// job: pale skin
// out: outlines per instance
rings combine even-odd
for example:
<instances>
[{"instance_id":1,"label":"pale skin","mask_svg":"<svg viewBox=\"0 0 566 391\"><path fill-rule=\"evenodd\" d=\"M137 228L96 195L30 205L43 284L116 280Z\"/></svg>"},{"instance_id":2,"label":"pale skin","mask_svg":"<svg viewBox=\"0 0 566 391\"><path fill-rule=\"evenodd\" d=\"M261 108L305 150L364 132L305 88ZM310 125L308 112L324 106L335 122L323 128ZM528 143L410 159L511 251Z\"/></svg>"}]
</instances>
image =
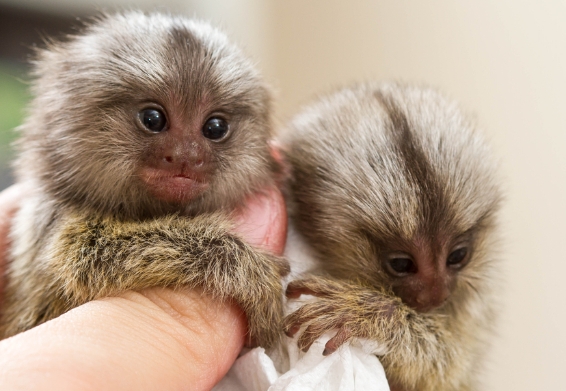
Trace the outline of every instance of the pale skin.
<instances>
[{"instance_id":1,"label":"pale skin","mask_svg":"<svg viewBox=\"0 0 566 391\"><path fill-rule=\"evenodd\" d=\"M59 317L30 330L0 342L0 389L37 390L177 390L182 389L209 390L225 375L246 342L247 321L241 310L234 304L216 302L196 290L175 291L163 288L153 288L138 292L126 292L118 296L90 302L78 307ZM282 253L285 242L287 217L283 199L279 191L271 190L264 195L251 197L236 218L236 231L252 244L278 254ZM9 246L7 235L11 219L26 191L20 186L14 186L0 193L0 276L4 277L6 250ZM0 303L2 297L3 279L0 283Z\"/></svg>"}]
</instances>

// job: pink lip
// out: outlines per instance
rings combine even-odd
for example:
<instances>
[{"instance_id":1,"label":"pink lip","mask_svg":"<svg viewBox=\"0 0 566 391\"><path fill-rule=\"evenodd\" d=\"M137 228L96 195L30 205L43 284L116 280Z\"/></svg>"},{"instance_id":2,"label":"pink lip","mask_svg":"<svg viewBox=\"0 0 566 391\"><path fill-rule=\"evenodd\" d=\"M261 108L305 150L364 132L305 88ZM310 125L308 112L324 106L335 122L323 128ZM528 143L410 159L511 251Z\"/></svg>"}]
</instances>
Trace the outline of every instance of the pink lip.
<instances>
[{"instance_id":1,"label":"pink lip","mask_svg":"<svg viewBox=\"0 0 566 391\"><path fill-rule=\"evenodd\" d=\"M205 177L201 175L188 175L183 173L175 174L162 170L151 168L145 168L141 170L140 177L147 187L148 191L156 198L167 202L178 203L185 203L189 202L203 192L209 187Z\"/></svg>"}]
</instances>

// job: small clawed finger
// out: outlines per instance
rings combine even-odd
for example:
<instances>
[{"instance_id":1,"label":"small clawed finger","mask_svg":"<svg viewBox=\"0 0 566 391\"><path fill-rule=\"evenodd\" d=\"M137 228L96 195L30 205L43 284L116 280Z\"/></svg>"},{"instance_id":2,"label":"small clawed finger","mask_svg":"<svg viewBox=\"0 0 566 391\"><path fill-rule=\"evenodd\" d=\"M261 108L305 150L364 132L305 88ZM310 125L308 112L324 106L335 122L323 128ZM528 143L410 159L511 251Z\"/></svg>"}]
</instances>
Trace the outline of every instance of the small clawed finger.
<instances>
[{"instance_id":1,"label":"small clawed finger","mask_svg":"<svg viewBox=\"0 0 566 391\"><path fill-rule=\"evenodd\" d=\"M325 303L321 301L316 302L307 304L304 305L284 319L285 330L288 330L295 326L300 326L304 324L308 323L314 319L321 319L327 316L332 310Z\"/></svg>"},{"instance_id":2,"label":"small clawed finger","mask_svg":"<svg viewBox=\"0 0 566 391\"><path fill-rule=\"evenodd\" d=\"M287 288L287 297L292 298L298 298L302 294L315 296L320 297L328 296L336 291L336 287L333 286L333 282L322 278L313 278L311 279L302 280L294 281L290 282Z\"/></svg>"},{"instance_id":3,"label":"small clawed finger","mask_svg":"<svg viewBox=\"0 0 566 391\"><path fill-rule=\"evenodd\" d=\"M301 326L297 324L295 325L286 326L284 329L284 331L287 336L292 338L300 329Z\"/></svg>"},{"instance_id":4,"label":"small clawed finger","mask_svg":"<svg viewBox=\"0 0 566 391\"><path fill-rule=\"evenodd\" d=\"M310 348L313 343L325 333L333 329L340 328L341 330L341 325L338 321L338 319L317 319L317 320L308 325L304 332L300 335L298 342L299 348L305 352ZM349 338L349 334L344 336L345 338ZM346 340L344 340L340 343L342 343Z\"/></svg>"},{"instance_id":5,"label":"small clawed finger","mask_svg":"<svg viewBox=\"0 0 566 391\"><path fill-rule=\"evenodd\" d=\"M315 296L316 294L315 292L307 288L303 287L297 287L290 284L289 285L286 290L286 296L291 299L295 299L300 297L302 295L311 295Z\"/></svg>"},{"instance_id":6,"label":"small clawed finger","mask_svg":"<svg viewBox=\"0 0 566 391\"><path fill-rule=\"evenodd\" d=\"M319 328L315 325L309 325L301 335L298 340L298 346L303 352L307 352L315 341L323 334L324 330Z\"/></svg>"},{"instance_id":7,"label":"small clawed finger","mask_svg":"<svg viewBox=\"0 0 566 391\"><path fill-rule=\"evenodd\" d=\"M283 330L287 336L292 337L299 331L303 323L309 320L305 315L305 311L300 311L304 308L302 307L295 312L287 316L284 320L284 325Z\"/></svg>"},{"instance_id":8,"label":"small clawed finger","mask_svg":"<svg viewBox=\"0 0 566 391\"><path fill-rule=\"evenodd\" d=\"M326 344L323 353L324 357L325 356L329 355L335 352L337 349L351 338L351 333L345 326L338 331L336 335L329 340Z\"/></svg>"}]
</instances>

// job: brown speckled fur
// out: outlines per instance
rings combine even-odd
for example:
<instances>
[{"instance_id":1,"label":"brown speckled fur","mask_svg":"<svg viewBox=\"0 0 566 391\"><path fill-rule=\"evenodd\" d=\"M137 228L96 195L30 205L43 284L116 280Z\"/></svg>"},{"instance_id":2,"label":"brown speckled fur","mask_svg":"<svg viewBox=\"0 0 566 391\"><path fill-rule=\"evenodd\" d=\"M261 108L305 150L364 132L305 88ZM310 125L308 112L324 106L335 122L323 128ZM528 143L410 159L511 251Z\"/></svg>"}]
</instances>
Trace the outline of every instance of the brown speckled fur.
<instances>
[{"instance_id":1,"label":"brown speckled fur","mask_svg":"<svg viewBox=\"0 0 566 391\"><path fill-rule=\"evenodd\" d=\"M229 210L240 204L246 196L273 184L276 164L270 154L268 143L272 136L269 91L253 66L225 36L205 23L164 15L129 12L100 18L63 42L49 43L47 48L38 52L32 86L34 97L18 143L20 153L15 165L19 182L25 182L33 192L23 201L11 232L13 243L0 336L7 337L51 319L84 302L130 289L136 290L154 286L196 286L221 300L234 299L248 315L251 337L261 345L270 346L276 342L282 314L280 275L286 270L285 261L253 249L229 231ZM182 206L153 198L135 171L154 146L155 137L140 130L134 118L147 102L157 102L180 127L219 112L230 122L230 136L222 142L203 144L213 158L214 170L210 176L208 189Z\"/></svg>"},{"instance_id":2,"label":"brown speckled fur","mask_svg":"<svg viewBox=\"0 0 566 391\"><path fill-rule=\"evenodd\" d=\"M495 164L483 138L463 115L455 104L431 89L393 83L366 83L353 86L323 97L296 117L282 139L293 172L289 186L292 221L315 250L322 270L290 284L289 291L317 294L320 300L305 305L286 319L287 332L306 326L299 340L300 347L306 348L325 331L338 328L340 343L354 337L374 339L385 345L388 352L381 357L388 379L395 390L443 391L480 389L479 372L492 332L496 313L497 289L496 213L501 200ZM384 270L383 254L417 238L429 241L452 240L465 234L471 237L472 259L458 274L452 293L447 302L432 311L417 312L392 293L397 281Z\"/></svg>"}]
</instances>

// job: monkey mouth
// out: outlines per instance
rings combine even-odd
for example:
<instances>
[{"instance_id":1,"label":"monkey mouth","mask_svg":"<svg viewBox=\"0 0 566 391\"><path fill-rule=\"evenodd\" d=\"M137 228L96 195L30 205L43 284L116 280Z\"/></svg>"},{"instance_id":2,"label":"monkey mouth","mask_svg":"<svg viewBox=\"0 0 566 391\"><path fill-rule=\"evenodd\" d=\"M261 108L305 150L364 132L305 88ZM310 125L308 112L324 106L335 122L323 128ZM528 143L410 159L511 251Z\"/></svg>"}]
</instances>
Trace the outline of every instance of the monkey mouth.
<instances>
[{"instance_id":1,"label":"monkey mouth","mask_svg":"<svg viewBox=\"0 0 566 391\"><path fill-rule=\"evenodd\" d=\"M140 176L143 183L151 195L159 200L176 204L184 204L191 201L204 192L208 187L207 179L204 175L193 173L177 173L163 172L163 170L145 168L142 172Z\"/></svg>"}]
</instances>

